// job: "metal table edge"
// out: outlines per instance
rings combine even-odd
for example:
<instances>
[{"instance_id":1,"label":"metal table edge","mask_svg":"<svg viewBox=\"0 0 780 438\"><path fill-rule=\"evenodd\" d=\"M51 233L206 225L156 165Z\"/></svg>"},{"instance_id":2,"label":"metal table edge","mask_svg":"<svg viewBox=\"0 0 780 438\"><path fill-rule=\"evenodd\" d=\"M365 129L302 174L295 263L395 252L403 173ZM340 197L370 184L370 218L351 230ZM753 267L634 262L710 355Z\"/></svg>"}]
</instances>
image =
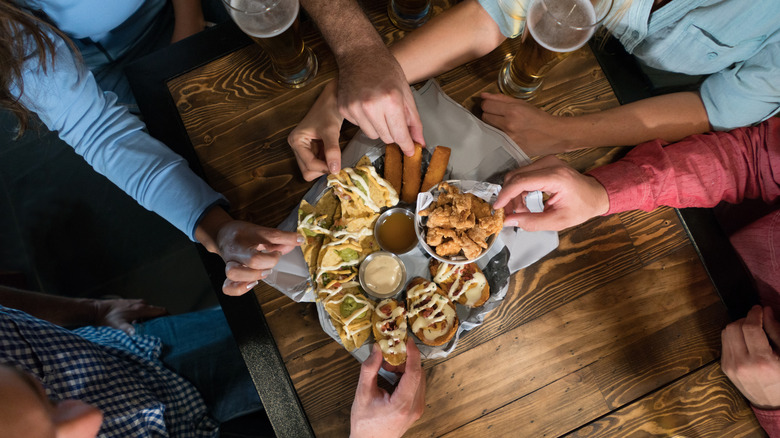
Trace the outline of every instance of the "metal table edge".
<instances>
[{"instance_id":1,"label":"metal table edge","mask_svg":"<svg viewBox=\"0 0 780 438\"><path fill-rule=\"evenodd\" d=\"M186 159L195 173L204 178L203 171L166 83L170 80L252 43L231 21L211 27L202 32L133 62L125 70L149 133ZM225 278L223 262L219 256L208 252L202 245L197 245L201 259L254 383L276 435L280 437L300 437L315 436L312 429L258 301L252 292L238 297L227 296L220 291Z\"/></svg>"},{"instance_id":2,"label":"metal table edge","mask_svg":"<svg viewBox=\"0 0 780 438\"><path fill-rule=\"evenodd\" d=\"M759 303L758 294L755 288L751 275L729 241L727 236L718 223L712 209L706 208L684 208L675 210L679 219L719 296L726 307L732 320L743 318L752 306ZM609 36L605 41L594 39L590 42L590 46L621 105L653 96L653 86L642 71L634 57L628 54L618 40Z\"/></svg>"}]
</instances>

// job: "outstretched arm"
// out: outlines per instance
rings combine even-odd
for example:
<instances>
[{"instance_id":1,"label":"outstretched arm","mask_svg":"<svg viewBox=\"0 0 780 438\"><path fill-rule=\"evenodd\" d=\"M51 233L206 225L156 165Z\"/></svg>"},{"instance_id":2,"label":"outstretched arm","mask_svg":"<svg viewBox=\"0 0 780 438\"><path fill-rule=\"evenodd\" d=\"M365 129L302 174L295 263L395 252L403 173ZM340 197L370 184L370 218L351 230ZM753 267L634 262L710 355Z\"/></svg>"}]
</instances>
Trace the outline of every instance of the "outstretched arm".
<instances>
[{"instance_id":1,"label":"outstretched arm","mask_svg":"<svg viewBox=\"0 0 780 438\"><path fill-rule=\"evenodd\" d=\"M174 28L170 43L174 43L203 30L205 26L205 21L202 10L201 0L172 0L174 15Z\"/></svg>"},{"instance_id":2,"label":"outstretched arm","mask_svg":"<svg viewBox=\"0 0 780 438\"><path fill-rule=\"evenodd\" d=\"M109 326L126 331L129 335L133 333L133 329L131 325L132 321L149 319L165 315L168 311L161 307L147 305L143 300L114 299L108 300L101 300L67 297L30 292L4 286L0 286L0 305L23 311L31 315L64 327L77 327L90 325L101 326Z\"/></svg>"},{"instance_id":3,"label":"outstretched arm","mask_svg":"<svg viewBox=\"0 0 780 438\"><path fill-rule=\"evenodd\" d=\"M699 94L694 92L680 92L650 98L595 113L572 117L551 115L525 101L498 94L482 93L483 120L507 133L528 155L537 156L593 147L633 145L659 138L669 142L677 141L687 136L710 131L708 115Z\"/></svg>"}]
</instances>

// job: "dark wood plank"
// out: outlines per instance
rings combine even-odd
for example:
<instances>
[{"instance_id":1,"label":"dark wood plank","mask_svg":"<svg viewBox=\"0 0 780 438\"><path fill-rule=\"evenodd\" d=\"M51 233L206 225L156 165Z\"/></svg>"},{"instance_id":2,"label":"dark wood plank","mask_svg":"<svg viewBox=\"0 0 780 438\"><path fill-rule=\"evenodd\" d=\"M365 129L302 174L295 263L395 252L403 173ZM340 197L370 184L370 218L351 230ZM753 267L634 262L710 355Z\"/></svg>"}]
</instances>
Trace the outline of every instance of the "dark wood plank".
<instances>
[{"instance_id":1,"label":"dark wood plank","mask_svg":"<svg viewBox=\"0 0 780 438\"><path fill-rule=\"evenodd\" d=\"M682 436L709 437L754 437L765 436L748 405L722 372L718 363L714 362L645 398L584 427L566 436L591 438L600 437L652 436L659 437Z\"/></svg>"},{"instance_id":2,"label":"dark wood plank","mask_svg":"<svg viewBox=\"0 0 780 438\"><path fill-rule=\"evenodd\" d=\"M681 225L674 209L666 207L661 207L650 213L638 210L620 213L618 215L629 234L640 258L644 264L691 244Z\"/></svg>"}]
</instances>

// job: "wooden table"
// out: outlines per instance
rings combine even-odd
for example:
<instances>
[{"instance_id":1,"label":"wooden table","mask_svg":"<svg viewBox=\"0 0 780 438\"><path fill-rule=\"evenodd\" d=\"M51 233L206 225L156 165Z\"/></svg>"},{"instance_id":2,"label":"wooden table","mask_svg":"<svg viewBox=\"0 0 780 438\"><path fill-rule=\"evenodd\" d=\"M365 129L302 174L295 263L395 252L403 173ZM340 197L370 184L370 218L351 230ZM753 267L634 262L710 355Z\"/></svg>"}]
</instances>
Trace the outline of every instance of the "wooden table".
<instances>
[{"instance_id":1,"label":"wooden table","mask_svg":"<svg viewBox=\"0 0 780 438\"><path fill-rule=\"evenodd\" d=\"M424 361L427 384L426 412L406 436L763 436L749 406L719 369L720 333L731 317L741 316L752 299L744 272L705 211L679 211L663 207L651 213L629 212L595 219L560 233L559 249L513 276L504 302L488 315L484 324L463 336L456 350L445 359ZM319 57L320 71L314 83L299 91L282 88L270 78L268 58L230 23L220 25L133 65L129 73L151 133L185 156L215 189L229 197L235 217L275 227L296 205L311 185L302 179L285 138L304 115L335 71L334 58L311 22L303 20L304 37ZM278 436L348 436L350 408L358 377L359 363L321 330L314 303L296 303L263 283L252 293L235 299L218 294ZM611 45L595 54L586 46L554 69L534 103L554 114L580 114L608 108L645 96L649 92L629 63ZM509 40L489 55L437 77L446 94L478 114L477 95L483 91L497 92L497 68L517 43ZM626 148L598 148L561 155L582 171L617 159ZM366 12L389 43L404 35L388 23L383 0L364 3ZM218 291L224 277L221 260L204 252L204 261ZM348 140L357 130L346 126L341 139ZM437 14L448 4L435 2Z\"/></svg>"}]
</instances>

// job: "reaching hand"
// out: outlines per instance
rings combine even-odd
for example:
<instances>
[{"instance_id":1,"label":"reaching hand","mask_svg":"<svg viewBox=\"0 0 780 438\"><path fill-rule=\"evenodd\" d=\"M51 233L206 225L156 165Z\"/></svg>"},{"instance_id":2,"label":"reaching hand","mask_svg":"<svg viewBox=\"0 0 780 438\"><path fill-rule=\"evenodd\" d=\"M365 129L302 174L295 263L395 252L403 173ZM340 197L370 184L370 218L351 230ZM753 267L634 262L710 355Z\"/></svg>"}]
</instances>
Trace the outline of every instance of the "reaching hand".
<instances>
[{"instance_id":1,"label":"reaching hand","mask_svg":"<svg viewBox=\"0 0 780 438\"><path fill-rule=\"evenodd\" d=\"M483 93L479 96L483 99L481 105L483 112L482 119L487 123L503 131L519 145L524 152L530 156L538 156L564 152L566 148L563 139L555 135L568 132L558 125L563 121L560 117L553 116L525 101L500 94Z\"/></svg>"},{"instance_id":2,"label":"reaching hand","mask_svg":"<svg viewBox=\"0 0 780 438\"><path fill-rule=\"evenodd\" d=\"M336 82L332 81L325 87L315 103L304 118L290 134L288 140L305 180L311 181L329 172L338 173L341 168L341 151L339 145L339 132L343 121L336 104Z\"/></svg>"},{"instance_id":3,"label":"reaching hand","mask_svg":"<svg viewBox=\"0 0 780 438\"><path fill-rule=\"evenodd\" d=\"M748 313L747 317L730 324L722 331L722 350L721 365L723 371L742 394L755 406L762 409L780 409L780 356L773 350L772 343L776 349L780 347L780 323L776 320L770 307L754 306Z\"/></svg>"},{"instance_id":4,"label":"reaching hand","mask_svg":"<svg viewBox=\"0 0 780 438\"><path fill-rule=\"evenodd\" d=\"M392 395L377 386L378 373L383 361L381 350L375 343L371 354L361 367L360 377L351 413L351 436L357 438L368 437L381 438L402 436L423 413L425 400L425 381L422 371L420 353L411 337L407 341L407 361L405 365L405 371Z\"/></svg>"},{"instance_id":5,"label":"reaching hand","mask_svg":"<svg viewBox=\"0 0 780 438\"><path fill-rule=\"evenodd\" d=\"M362 56L339 63L338 104L341 115L347 120L356 125L369 137L373 139L379 138L387 144L396 143L408 157L414 154L414 142L424 145L423 128L412 93L402 69L396 59L386 50L382 57L372 53L370 59Z\"/></svg>"},{"instance_id":6,"label":"reaching hand","mask_svg":"<svg viewBox=\"0 0 780 438\"><path fill-rule=\"evenodd\" d=\"M606 190L595 178L581 174L561 160L553 156L547 156L527 166L511 171L505 177L504 184L493 208L505 207L506 214L505 226L517 226L527 231L551 230L558 231L581 223L593 217L606 213L609 208L609 200ZM524 203L525 196L533 190L539 190L550 195L542 213L530 213Z\"/></svg>"},{"instance_id":7,"label":"reaching hand","mask_svg":"<svg viewBox=\"0 0 780 438\"><path fill-rule=\"evenodd\" d=\"M94 325L99 326L108 326L124 331L129 335L133 335L135 331L132 325L133 321L141 321L167 315L167 310L161 307L149 305L143 300L139 299L109 299L105 300L94 300L95 312L95 318Z\"/></svg>"},{"instance_id":8,"label":"reaching hand","mask_svg":"<svg viewBox=\"0 0 780 438\"><path fill-rule=\"evenodd\" d=\"M228 295L241 295L256 285L258 281L267 277L272 267L276 265L281 255L290 252L295 246L299 246L303 239L296 232L287 232L272 228L264 227L242 221L233 220L221 226L217 235L218 252L226 263L226 279L223 285L223 292Z\"/></svg>"}]
</instances>

